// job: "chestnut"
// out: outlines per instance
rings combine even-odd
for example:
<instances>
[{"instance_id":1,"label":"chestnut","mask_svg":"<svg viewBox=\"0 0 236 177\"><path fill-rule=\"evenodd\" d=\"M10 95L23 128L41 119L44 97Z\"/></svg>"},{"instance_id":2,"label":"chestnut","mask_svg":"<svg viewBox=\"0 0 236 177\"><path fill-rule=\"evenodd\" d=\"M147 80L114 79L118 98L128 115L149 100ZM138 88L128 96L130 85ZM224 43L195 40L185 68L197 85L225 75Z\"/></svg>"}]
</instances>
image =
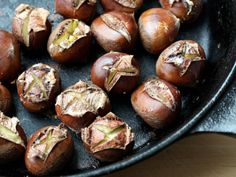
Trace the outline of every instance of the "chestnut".
<instances>
[{"instance_id":1,"label":"chestnut","mask_svg":"<svg viewBox=\"0 0 236 177\"><path fill-rule=\"evenodd\" d=\"M139 28L141 40L144 47L149 53L154 54L158 54L161 52L174 41L179 31L180 25L180 20L176 17L170 11L160 8L152 8L142 13L142 14L139 19Z\"/></svg>"},{"instance_id":2,"label":"chestnut","mask_svg":"<svg viewBox=\"0 0 236 177\"><path fill-rule=\"evenodd\" d=\"M59 0L55 0L55 8L56 12L67 18L71 18L80 20L86 22L90 22L93 18L95 14L96 10L96 0Z\"/></svg>"},{"instance_id":3,"label":"chestnut","mask_svg":"<svg viewBox=\"0 0 236 177\"><path fill-rule=\"evenodd\" d=\"M91 78L92 82L101 88L107 91L108 92L116 94L123 94L130 93L137 85L139 81L140 77L140 69L138 64L133 55L129 55L124 53L116 52L110 52L100 57L93 65L91 71Z\"/></svg>"},{"instance_id":4,"label":"chestnut","mask_svg":"<svg viewBox=\"0 0 236 177\"><path fill-rule=\"evenodd\" d=\"M141 118L150 126L157 129L161 128L165 128L171 124L175 121L180 111L181 107L181 96L179 91L176 87L169 83L165 81L158 78L151 78L143 83L132 95L131 98L131 102L134 109Z\"/></svg>"},{"instance_id":5,"label":"chestnut","mask_svg":"<svg viewBox=\"0 0 236 177\"><path fill-rule=\"evenodd\" d=\"M12 27L12 31L16 38L28 49L33 51L46 49L46 46L48 38L51 32L51 25L49 21L48 22L49 11L43 8L39 8L31 6L27 4L21 4L16 8L15 12L15 16L13 18Z\"/></svg>"},{"instance_id":6,"label":"chestnut","mask_svg":"<svg viewBox=\"0 0 236 177\"><path fill-rule=\"evenodd\" d=\"M114 114L110 112L111 113L109 113L103 117L97 117L95 121L88 127L82 129L81 132L81 137L85 147L89 153L90 152L96 158L102 161L116 161L120 159L132 150L134 143L134 134L129 126L124 121L119 118Z\"/></svg>"},{"instance_id":7,"label":"chestnut","mask_svg":"<svg viewBox=\"0 0 236 177\"><path fill-rule=\"evenodd\" d=\"M123 52L131 51L135 46L137 37L138 37L138 27L135 20L133 15L125 13L113 11L101 15L92 22L91 29L96 39L99 44L104 50L108 52L112 51Z\"/></svg>"},{"instance_id":8,"label":"chestnut","mask_svg":"<svg viewBox=\"0 0 236 177\"><path fill-rule=\"evenodd\" d=\"M26 145L27 141L27 138L22 128L19 123L19 119L15 117L11 118L5 115L0 111L0 159L0 164L9 164L13 162L16 162L22 158L25 152Z\"/></svg>"},{"instance_id":9,"label":"chestnut","mask_svg":"<svg viewBox=\"0 0 236 177\"><path fill-rule=\"evenodd\" d=\"M28 171L33 175L38 176L51 175L61 170L71 161L74 149L74 145L72 137L68 130L64 127L63 123L58 126L48 126L40 129L35 132L31 137L28 142L25 155L25 164Z\"/></svg>"},{"instance_id":10,"label":"chestnut","mask_svg":"<svg viewBox=\"0 0 236 177\"><path fill-rule=\"evenodd\" d=\"M163 8L169 10L181 20L181 22L192 22L196 20L199 16L202 10L203 5L203 1L201 0L160 0L160 2Z\"/></svg>"},{"instance_id":11,"label":"chestnut","mask_svg":"<svg viewBox=\"0 0 236 177\"><path fill-rule=\"evenodd\" d=\"M143 0L101 0L102 6L104 7L105 11L119 11L129 13L133 13L142 6L143 2Z\"/></svg>"},{"instance_id":12,"label":"chestnut","mask_svg":"<svg viewBox=\"0 0 236 177\"><path fill-rule=\"evenodd\" d=\"M80 81L75 84L71 86L61 93L57 98L55 107L57 115L61 121L65 124L76 133L80 133L81 128L87 126L93 122L97 115L103 116L109 112L111 108L109 99L104 91L100 88L95 85L88 82Z\"/></svg>"},{"instance_id":13,"label":"chestnut","mask_svg":"<svg viewBox=\"0 0 236 177\"><path fill-rule=\"evenodd\" d=\"M190 40L182 40L176 42L163 51L159 57L156 64L156 72L158 76L158 77L178 86L189 87L195 87L199 82L202 76L205 66L205 62L206 56L204 50L197 42Z\"/></svg>"},{"instance_id":14,"label":"chestnut","mask_svg":"<svg viewBox=\"0 0 236 177\"><path fill-rule=\"evenodd\" d=\"M54 29L54 30L51 34L48 41L48 51L51 57L56 61L62 63L67 63L84 62L86 61L89 53L92 40L92 34L89 26L88 26L84 23L81 21L76 20L78 19L68 19L63 21Z\"/></svg>"},{"instance_id":15,"label":"chestnut","mask_svg":"<svg viewBox=\"0 0 236 177\"><path fill-rule=\"evenodd\" d=\"M19 72L21 67L20 56L20 47L15 37L10 33L6 31L2 30L0 30L0 82L10 82L14 80L17 76Z\"/></svg>"},{"instance_id":16,"label":"chestnut","mask_svg":"<svg viewBox=\"0 0 236 177\"><path fill-rule=\"evenodd\" d=\"M48 109L54 102L57 95L59 94L60 90L60 79L58 71L51 67L45 64L40 63L34 65L20 75L17 80L17 91L20 98L20 100L25 108L31 112L35 112L39 113L43 111Z\"/></svg>"},{"instance_id":17,"label":"chestnut","mask_svg":"<svg viewBox=\"0 0 236 177\"><path fill-rule=\"evenodd\" d=\"M8 89L4 86L0 84L0 111L4 113L6 113L10 111L12 106L12 98L11 94Z\"/></svg>"}]
</instances>

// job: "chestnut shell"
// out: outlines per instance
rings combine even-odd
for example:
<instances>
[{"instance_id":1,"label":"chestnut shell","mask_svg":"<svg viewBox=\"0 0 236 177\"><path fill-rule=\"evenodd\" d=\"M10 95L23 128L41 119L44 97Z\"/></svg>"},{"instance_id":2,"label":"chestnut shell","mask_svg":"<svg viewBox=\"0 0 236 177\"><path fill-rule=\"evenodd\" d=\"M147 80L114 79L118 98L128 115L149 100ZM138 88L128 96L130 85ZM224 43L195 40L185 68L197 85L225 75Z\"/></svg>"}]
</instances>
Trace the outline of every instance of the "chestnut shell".
<instances>
[{"instance_id":1,"label":"chestnut shell","mask_svg":"<svg viewBox=\"0 0 236 177\"><path fill-rule=\"evenodd\" d=\"M4 86L0 84L0 111L3 111L1 112L6 113L10 111L12 106L12 98L11 94L8 89Z\"/></svg>"}]
</instances>

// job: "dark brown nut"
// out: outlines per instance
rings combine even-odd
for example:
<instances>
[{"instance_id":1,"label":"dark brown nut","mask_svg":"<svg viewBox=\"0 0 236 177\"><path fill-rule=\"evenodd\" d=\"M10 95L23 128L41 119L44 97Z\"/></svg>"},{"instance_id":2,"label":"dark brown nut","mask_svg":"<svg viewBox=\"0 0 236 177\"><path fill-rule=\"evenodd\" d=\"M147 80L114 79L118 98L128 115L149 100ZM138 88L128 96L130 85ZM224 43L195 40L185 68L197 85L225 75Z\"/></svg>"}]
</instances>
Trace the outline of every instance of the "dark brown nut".
<instances>
[{"instance_id":1,"label":"dark brown nut","mask_svg":"<svg viewBox=\"0 0 236 177\"><path fill-rule=\"evenodd\" d=\"M90 22L93 18L95 14L96 10L96 0L55 0L55 6L56 12L67 18L72 18L80 20L86 22Z\"/></svg>"},{"instance_id":2,"label":"dark brown nut","mask_svg":"<svg viewBox=\"0 0 236 177\"><path fill-rule=\"evenodd\" d=\"M8 89L4 86L0 84L0 111L4 113L6 113L10 111L12 106L12 98L11 94Z\"/></svg>"},{"instance_id":3,"label":"dark brown nut","mask_svg":"<svg viewBox=\"0 0 236 177\"><path fill-rule=\"evenodd\" d=\"M45 64L40 63L34 65L24 72L18 77L17 84L17 89L20 100L25 108L31 112L41 112L48 109L48 108L54 104L56 96L59 94L60 90L60 79L58 71L57 71L53 68Z\"/></svg>"},{"instance_id":4,"label":"dark brown nut","mask_svg":"<svg viewBox=\"0 0 236 177\"><path fill-rule=\"evenodd\" d=\"M31 174L38 176L49 175L54 174L59 171L63 169L71 161L74 149L74 145L72 137L68 130L64 127L63 123L58 126L50 126L42 128L35 132L31 137L28 142L26 151L25 156L25 163L26 167Z\"/></svg>"},{"instance_id":5,"label":"dark brown nut","mask_svg":"<svg viewBox=\"0 0 236 177\"><path fill-rule=\"evenodd\" d=\"M191 87L195 87L199 82L202 76L205 66L205 61L206 57L205 53L203 49L199 44L194 41L188 40L182 40L177 42L176 42L163 51L156 63L156 72L158 76L160 78L165 80L178 86Z\"/></svg>"},{"instance_id":6,"label":"dark brown nut","mask_svg":"<svg viewBox=\"0 0 236 177\"><path fill-rule=\"evenodd\" d=\"M139 81L140 77L140 69L138 64L133 55L129 55L124 53L115 52L111 52L104 55L97 60L93 65L91 71L91 78L92 82L101 88L107 91L108 92L116 94L123 94L130 93L137 85Z\"/></svg>"},{"instance_id":7,"label":"dark brown nut","mask_svg":"<svg viewBox=\"0 0 236 177\"><path fill-rule=\"evenodd\" d=\"M89 26L88 26L84 23L81 21L76 20L78 19L68 19L61 22L50 35L48 43L48 51L51 57L56 61L62 63L72 63L85 62L87 59L89 53L92 40L92 34Z\"/></svg>"},{"instance_id":8,"label":"dark brown nut","mask_svg":"<svg viewBox=\"0 0 236 177\"><path fill-rule=\"evenodd\" d=\"M23 157L24 154L27 141L27 138L22 128L19 124L19 120L15 117L11 118L6 116L1 112L0 113L0 160L0 164L7 164L18 160Z\"/></svg>"},{"instance_id":9,"label":"dark brown nut","mask_svg":"<svg viewBox=\"0 0 236 177\"><path fill-rule=\"evenodd\" d=\"M133 13L142 6L143 2L143 0L101 0L101 2L106 12L107 11L119 11L129 13Z\"/></svg>"},{"instance_id":10,"label":"dark brown nut","mask_svg":"<svg viewBox=\"0 0 236 177\"><path fill-rule=\"evenodd\" d=\"M46 49L46 46L48 38L51 32L51 25L49 21L48 22L49 11L45 9L41 8L36 8L31 6L27 4L20 4L16 9L12 24L12 31L15 36L24 46L30 50L41 50Z\"/></svg>"},{"instance_id":11,"label":"dark brown nut","mask_svg":"<svg viewBox=\"0 0 236 177\"><path fill-rule=\"evenodd\" d=\"M139 21L139 29L142 43L145 49L150 53L154 54L158 54L161 52L174 41L179 31L180 25L180 20L173 15L170 11L164 9L158 8L153 8L146 11L140 16Z\"/></svg>"},{"instance_id":12,"label":"dark brown nut","mask_svg":"<svg viewBox=\"0 0 236 177\"><path fill-rule=\"evenodd\" d=\"M115 115L111 112L109 113L103 117L97 117L96 119L89 127L82 129L81 134L82 139L84 143L86 149L98 159L102 161L116 161L120 159L132 150L134 143L134 134L129 126L123 121Z\"/></svg>"},{"instance_id":13,"label":"dark brown nut","mask_svg":"<svg viewBox=\"0 0 236 177\"><path fill-rule=\"evenodd\" d=\"M164 128L168 126L175 121L180 111L181 107L181 97L180 93L176 87L169 83L163 80L156 78L152 78L143 83L132 95L131 98L131 102L134 109L141 118L149 125L154 128Z\"/></svg>"},{"instance_id":14,"label":"dark brown nut","mask_svg":"<svg viewBox=\"0 0 236 177\"><path fill-rule=\"evenodd\" d=\"M20 56L20 47L15 37L10 33L3 30L0 30L0 82L10 82L14 80L17 76L19 72L21 67Z\"/></svg>"},{"instance_id":15,"label":"dark brown nut","mask_svg":"<svg viewBox=\"0 0 236 177\"><path fill-rule=\"evenodd\" d=\"M201 0L160 0L160 2L163 8L169 10L181 20L181 22L192 22L196 20L199 16L202 10L203 5L203 1Z\"/></svg>"},{"instance_id":16,"label":"dark brown nut","mask_svg":"<svg viewBox=\"0 0 236 177\"><path fill-rule=\"evenodd\" d=\"M93 84L82 81L79 81L74 85L68 88L60 94L57 98L56 104L55 107L57 115L61 121L74 131L74 132L79 133L81 128L85 127L92 123L96 117L98 115L103 116L109 112L111 108L110 102L109 99L104 91L100 88Z\"/></svg>"},{"instance_id":17,"label":"dark brown nut","mask_svg":"<svg viewBox=\"0 0 236 177\"><path fill-rule=\"evenodd\" d=\"M137 36L138 38L138 27L133 16L133 15L125 13L112 11L104 14L100 16L94 20L91 26L92 31L96 39L99 44L104 50L108 52L113 51L121 52L130 51L135 47Z\"/></svg>"}]
</instances>

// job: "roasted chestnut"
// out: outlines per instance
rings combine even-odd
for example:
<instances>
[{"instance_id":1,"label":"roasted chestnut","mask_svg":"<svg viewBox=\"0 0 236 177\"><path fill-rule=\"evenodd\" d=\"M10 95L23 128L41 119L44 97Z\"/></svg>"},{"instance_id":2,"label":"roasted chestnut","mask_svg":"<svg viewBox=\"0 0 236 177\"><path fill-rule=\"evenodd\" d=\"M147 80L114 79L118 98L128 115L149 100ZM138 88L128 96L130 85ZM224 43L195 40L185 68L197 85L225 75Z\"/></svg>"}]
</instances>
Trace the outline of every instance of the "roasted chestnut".
<instances>
[{"instance_id":1,"label":"roasted chestnut","mask_svg":"<svg viewBox=\"0 0 236 177\"><path fill-rule=\"evenodd\" d=\"M160 0L160 2L163 8L169 10L175 15L183 22L192 22L196 20L199 16L202 10L203 5L203 1L201 0Z\"/></svg>"},{"instance_id":2,"label":"roasted chestnut","mask_svg":"<svg viewBox=\"0 0 236 177\"><path fill-rule=\"evenodd\" d=\"M96 0L55 0L55 8L56 12L67 18L72 18L80 20L86 22L90 22L93 18L95 14L96 10Z\"/></svg>"},{"instance_id":3,"label":"roasted chestnut","mask_svg":"<svg viewBox=\"0 0 236 177\"><path fill-rule=\"evenodd\" d=\"M105 11L119 11L129 13L133 13L142 6L143 2L143 0L101 0L102 6L104 7Z\"/></svg>"},{"instance_id":4,"label":"roasted chestnut","mask_svg":"<svg viewBox=\"0 0 236 177\"><path fill-rule=\"evenodd\" d=\"M81 81L79 81L74 85L68 88L60 94L57 98L56 104L55 107L57 115L61 121L74 131L74 132L79 133L81 129L82 128L87 126L93 122L97 115L99 115L103 116L109 112L111 108L109 99L104 91L100 88L93 84L87 82Z\"/></svg>"},{"instance_id":5,"label":"roasted chestnut","mask_svg":"<svg viewBox=\"0 0 236 177\"><path fill-rule=\"evenodd\" d=\"M181 107L181 97L180 93L176 87L169 83L165 81L158 78L152 78L143 83L132 95L131 98L131 102L134 109L141 118L150 126L154 128L164 128L168 126L175 121L180 111Z\"/></svg>"},{"instance_id":6,"label":"roasted chestnut","mask_svg":"<svg viewBox=\"0 0 236 177\"><path fill-rule=\"evenodd\" d=\"M91 78L92 82L101 88L107 91L108 92L116 94L125 94L131 92L137 85L139 81L140 77L140 69L138 64L133 55L129 55L124 53L115 52L111 52L104 55L97 60L93 65L91 71Z\"/></svg>"},{"instance_id":7,"label":"roasted chestnut","mask_svg":"<svg viewBox=\"0 0 236 177\"><path fill-rule=\"evenodd\" d=\"M20 56L20 47L15 37L10 33L3 30L0 30L0 82L10 82L14 80L17 76L19 72L21 67Z\"/></svg>"},{"instance_id":8,"label":"roasted chestnut","mask_svg":"<svg viewBox=\"0 0 236 177\"><path fill-rule=\"evenodd\" d=\"M68 130L64 127L63 123L58 126L50 126L42 128L35 132L31 137L28 142L26 151L25 156L25 163L26 167L30 173L37 176L50 175L54 174L59 171L63 169L71 161L74 149L74 146L72 137Z\"/></svg>"},{"instance_id":9,"label":"roasted chestnut","mask_svg":"<svg viewBox=\"0 0 236 177\"><path fill-rule=\"evenodd\" d=\"M142 14L139 19L139 28L141 40L144 47L148 52L154 54L158 54L161 52L174 41L179 31L180 25L180 20L174 15L169 11L164 9L158 8L152 8L142 13Z\"/></svg>"},{"instance_id":10,"label":"roasted chestnut","mask_svg":"<svg viewBox=\"0 0 236 177\"><path fill-rule=\"evenodd\" d=\"M134 48L138 34L138 27L133 16L133 15L125 13L113 11L101 15L92 22L91 29L96 39L99 44L104 50L108 52L113 51L122 52L126 51L130 51Z\"/></svg>"},{"instance_id":11,"label":"roasted chestnut","mask_svg":"<svg viewBox=\"0 0 236 177\"><path fill-rule=\"evenodd\" d=\"M176 42L163 51L159 57L156 64L156 72L158 76L160 78L165 80L178 86L191 87L195 87L199 82L202 76L205 66L205 61L206 57L205 53L203 49L197 42L189 40L182 40Z\"/></svg>"},{"instance_id":12,"label":"roasted chestnut","mask_svg":"<svg viewBox=\"0 0 236 177\"><path fill-rule=\"evenodd\" d=\"M49 11L43 8L38 8L31 6L27 4L21 4L16 8L15 12L15 16L13 18L12 27L12 31L15 36L24 46L30 50L39 50L46 49L46 46L48 38L51 32L51 25L49 21L48 22Z\"/></svg>"},{"instance_id":13,"label":"roasted chestnut","mask_svg":"<svg viewBox=\"0 0 236 177\"><path fill-rule=\"evenodd\" d=\"M20 100L25 108L31 112L41 112L48 109L52 104L53 106L56 96L59 94L60 90L60 79L58 71L57 71L53 68L45 64L40 63L34 65L20 75L17 80L17 89Z\"/></svg>"},{"instance_id":14,"label":"roasted chestnut","mask_svg":"<svg viewBox=\"0 0 236 177\"><path fill-rule=\"evenodd\" d=\"M9 163L18 161L19 159L23 157L25 151L27 140L27 138L22 128L19 123L19 121L16 117L10 118L5 115L0 111L0 159L0 164L7 164Z\"/></svg>"},{"instance_id":15,"label":"roasted chestnut","mask_svg":"<svg viewBox=\"0 0 236 177\"><path fill-rule=\"evenodd\" d=\"M4 86L0 84L0 111L4 113L6 113L10 111L11 110L12 102L12 98L11 94L8 89Z\"/></svg>"},{"instance_id":16,"label":"roasted chestnut","mask_svg":"<svg viewBox=\"0 0 236 177\"><path fill-rule=\"evenodd\" d=\"M84 23L81 21L76 20L78 19L68 19L61 22L50 35L48 43L48 51L51 57L56 61L62 63L70 63L81 62L85 62L89 53L90 47L92 40L92 34L89 26L88 26Z\"/></svg>"},{"instance_id":17,"label":"roasted chestnut","mask_svg":"<svg viewBox=\"0 0 236 177\"><path fill-rule=\"evenodd\" d=\"M123 121L114 114L110 112L111 113L109 113L103 117L97 117L95 121L88 127L87 128L83 128L81 132L81 136L86 149L98 159L102 161L116 161L123 157L125 155L132 150L134 143L134 134L129 126Z\"/></svg>"}]
</instances>

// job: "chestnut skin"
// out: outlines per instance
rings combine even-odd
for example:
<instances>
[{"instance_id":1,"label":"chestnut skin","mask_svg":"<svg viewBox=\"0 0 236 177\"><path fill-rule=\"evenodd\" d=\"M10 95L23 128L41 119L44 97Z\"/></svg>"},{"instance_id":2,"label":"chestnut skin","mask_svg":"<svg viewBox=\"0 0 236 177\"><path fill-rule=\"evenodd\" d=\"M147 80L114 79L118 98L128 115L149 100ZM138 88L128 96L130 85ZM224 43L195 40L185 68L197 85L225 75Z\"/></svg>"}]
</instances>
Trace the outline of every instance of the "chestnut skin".
<instances>
[{"instance_id":1,"label":"chestnut skin","mask_svg":"<svg viewBox=\"0 0 236 177\"><path fill-rule=\"evenodd\" d=\"M33 133L28 141L28 142L25 155L25 164L27 169L32 175L39 176L43 176L55 174L56 172L60 171L71 161L74 149L74 145L73 140L71 135L68 130L67 133L67 138L56 144L55 146L50 153L45 161L37 157L31 157L29 156L30 148L33 142L37 139L41 132L45 131L47 129L52 126L47 126L49 127L44 127L38 130L34 133Z\"/></svg>"},{"instance_id":2,"label":"chestnut skin","mask_svg":"<svg viewBox=\"0 0 236 177\"><path fill-rule=\"evenodd\" d=\"M21 67L20 56L20 46L18 42L14 36L10 33L6 31L2 30L0 30L0 82L6 82L8 83L14 80L17 76L19 72Z\"/></svg>"},{"instance_id":3,"label":"chestnut skin","mask_svg":"<svg viewBox=\"0 0 236 177\"><path fill-rule=\"evenodd\" d=\"M136 7L132 7L132 8L128 6L125 6L117 2L119 1L115 0L101 0L102 5L105 10L105 11L109 12L107 11L119 11L129 13L133 13L139 9L143 4L143 0L134 0L136 4ZM130 0L125 0L128 1Z\"/></svg>"},{"instance_id":4,"label":"chestnut skin","mask_svg":"<svg viewBox=\"0 0 236 177\"><path fill-rule=\"evenodd\" d=\"M92 20L94 16L96 11L96 0L95 1L95 2L89 2L95 0L85 0L85 1L77 10L73 3L74 0L55 0L55 8L56 12L67 18L72 18L77 19L83 21L87 23L91 21Z\"/></svg>"},{"instance_id":5,"label":"chestnut skin","mask_svg":"<svg viewBox=\"0 0 236 177\"><path fill-rule=\"evenodd\" d=\"M181 97L180 93L177 88L173 85L163 80L157 78L153 78L146 81L136 90L133 93L131 97L131 102L134 109L141 118L150 126L156 129L166 128L168 126L175 122L176 119L180 111L181 107ZM174 105L173 110L172 110L164 104L164 102L155 99L150 96L147 91L144 85L150 81L154 81L155 83L156 79L159 83L163 84L168 87L173 99L172 106ZM154 90L156 95L157 94L164 95L162 92Z\"/></svg>"},{"instance_id":6,"label":"chestnut skin","mask_svg":"<svg viewBox=\"0 0 236 177\"><path fill-rule=\"evenodd\" d=\"M104 90L112 94L125 94L129 93L134 90L137 85L138 85L140 78L140 69L139 65L137 61L134 57L130 60L132 65L137 71L136 75L130 76L126 76L122 75L111 89L112 90L107 90L106 86L105 88L105 83L109 76L109 71L104 69L104 66L112 65L116 62L117 58L129 56L128 54L117 52L111 52L102 56L96 60L92 67L91 72L91 81L98 86Z\"/></svg>"},{"instance_id":7,"label":"chestnut skin","mask_svg":"<svg viewBox=\"0 0 236 177\"><path fill-rule=\"evenodd\" d=\"M169 3L170 0L160 0L160 2L163 8L169 10L181 20L181 22L186 23L190 23L196 21L201 13L203 5L203 1L201 0L188 0L193 3L193 5L190 10L188 7L187 8L183 1L176 1L172 3L174 4Z\"/></svg>"},{"instance_id":8,"label":"chestnut skin","mask_svg":"<svg viewBox=\"0 0 236 177\"><path fill-rule=\"evenodd\" d=\"M204 50L201 45L200 45L194 41L190 40L182 40L174 43L162 52L162 53L159 57L156 63L156 72L157 76L175 85L182 87L196 87L197 85L200 81L204 72L205 66L205 60L206 56ZM196 45L198 47L199 55L202 59L203 60L197 61L191 62L191 63L184 74L185 75L180 75L180 71L179 71L178 67L177 67L171 63L166 63L164 60L168 57L166 56L170 54L175 51L176 51L176 45L186 43L186 42L192 44Z\"/></svg>"},{"instance_id":9,"label":"chestnut skin","mask_svg":"<svg viewBox=\"0 0 236 177\"><path fill-rule=\"evenodd\" d=\"M91 29L94 36L101 47L107 52L113 51L120 52L128 52L133 50L136 44L137 39L138 35L138 27L135 20L133 15L125 13L114 11L112 11L104 14L98 17L92 22ZM130 38L129 42L120 32L119 32L110 27L103 21L102 16L112 16L117 19L124 25L127 32ZM119 27L117 22L114 24Z\"/></svg>"},{"instance_id":10,"label":"chestnut skin","mask_svg":"<svg viewBox=\"0 0 236 177\"><path fill-rule=\"evenodd\" d=\"M3 111L1 112L6 113L10 111L12 106L12 97L10 91L4 86L0 84L0 111Z\"/></svg>"},{"instance_id":11,"label":"chestnut skin","mask_svg":"<svg viewBox=\"0 0 236 177\"><path fill-rule=\"evenodd\" d=\"M139 19L139 29L141 40L143 45L146 50L147 51L152 54L158 54L161 52L174 41L178 34L180 26L180 22L178 18L173 15L170 11L160 8L152 8L142 13L142 14Z\"/></svg>"}]
</instances>

